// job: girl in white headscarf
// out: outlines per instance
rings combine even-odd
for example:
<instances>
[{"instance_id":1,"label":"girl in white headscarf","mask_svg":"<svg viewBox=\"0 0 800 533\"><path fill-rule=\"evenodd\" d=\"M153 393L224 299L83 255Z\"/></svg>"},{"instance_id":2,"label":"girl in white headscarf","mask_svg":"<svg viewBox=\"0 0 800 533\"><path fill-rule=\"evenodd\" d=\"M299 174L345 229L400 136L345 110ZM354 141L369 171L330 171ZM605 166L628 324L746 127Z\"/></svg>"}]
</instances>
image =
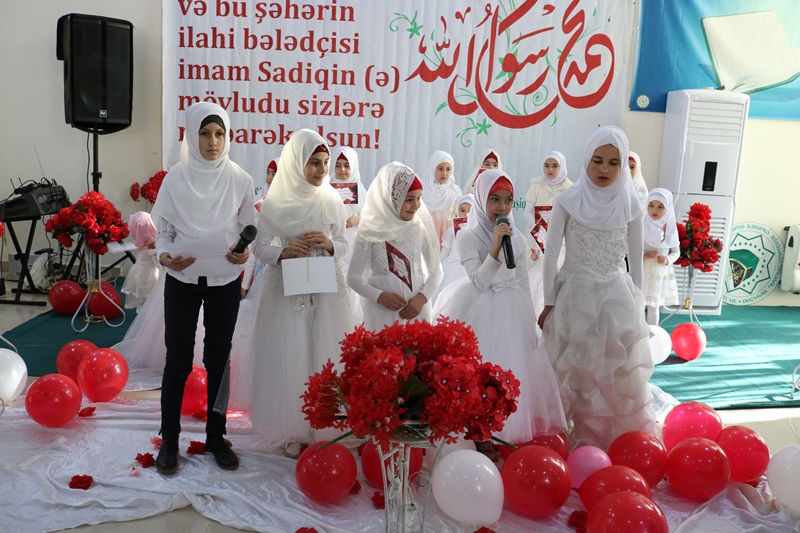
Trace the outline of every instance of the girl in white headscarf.
<instances>
[{"instance_id":1,"label":"girl in white headscarf","mask_svg":"<svg viewBox=\"0 0 800 533\"><path fill-rule=\"evenodd\" d=\"M555 198L544 255L544 288L545 308L539 318L548 355L558 377L561 397L568 422L573 425L570 446L591 445L606 449L616 437L625 432L635 430L651 433L656 429L648 380L654 369L648 343L649 331L643 315L644 303L642 291L643 215L626 162L628 158L628 141L623 131L615 126L598 128L589 138L580 177L573 186ZM557 273L557 260L564 240L567 257ZM630 275L626 271L625 260L626 253L630 263Z\"/></svg>"},{"instance_id":2,"label":"girl in white headscarf","mask_svg":"<svg viewBox=\"0 0 800 533\"><path fill-rule=\"evenodd\" d=\"M664 188L653 188L648 195L647 213L644 225L644 244L643 267L644 271L643 290L647 312L647 324L659 325L659 308L663 305L673 305L678 303L677 284L672 264L680 256L679 240L673 204L673 194Z\"/></svg>"},{"instance_id":3,"label":"girl in white headscarf","mask_svg":"<svg viewBox=\"0 0 800 533\"><path fill-rule=\"evenodd\" d=\"M483 151L479 156L479 162L477 166L468 178L463 188L463 194L468 194L473 193L473 190L475 181L480 174L486 170L493 169L502 170L503 168L499 152L490 148Z\"/></svg>"},{"instance_id":4,"label":"girl in white headscarf","mask_svg":"<svg viewBox=\"0 0 800 533\"><path fill-rule=\"evenodd\" d=\"M513 186L507 174L498 170L486 170L475 182L475 203L470 213L467 227L461 230L456 241L467 276L448 286L438 298L434 316L444 316L463 321L473 329L478 339L483 359L511 371L520 382L520 393L516 411L506 420L504 428L496 436L510 443L525 443L536 435L567 428L560 403L557 380L543 350L539 349L538 333L529 321L534 316L527 269L529 250L522 234L515 226L511 213L514 201ZM516 263L516 268L508 269L501 248L503 236L510 236ZM489 441L477 443L478 450L493 459L498 458ZM496 222L499 216L507 216L508 224Z\"/></svg>"},{"instance_id":5,"label":"girl in white headscarf","mask_svg":"<svg viewBox=\"0 0 800 533\"><path fill-rule=\"evenodd\" d=\"M453 220L453 225L446 230L442 243L442 249L440 255L442 267L442 280L436 293L433 297L433 305L435 306L438 295L449 285L455 281L467 275L466 271L461 263L458 248L455 243L460 230L465 228L469 213L474 203L474 194L467 194L459 199L457 216Z\"/></svg>"},{"instance_id":6,"label":"girl in white headscarf","mask_svg":"<svg viewBox=\"0 0 800 533\"><path fill-rule=\"evenodd\" d=\"M531 258L534 262L530 272L530 280L534 306L537 316L544 309L544 300L542 280L542 266L543 262L538 260L543 252L554 198L572 185L571 181L567 176L567 168L565 156L561 152L553 151L546 154L543 163L543 176L533 178L525 197L525 205L524 214L527 225L525 236L531 251Z\"/></svg>"},{"instance_id":7,"label":"girl in white headscarf","mask_svg":"<svg viewBox=\"0 0 800 533\"><path fill-rule=\"evenodd\" d=\"M632 151L629 152L628 165L633 181L634 187L642 209L642 211L646 211L647 204L648 190L641 168L641 157L636 153Z\"/></svg>"},{"instance_id":8,"label":"girl in white headscarf","mask_svg":"<svg viewBox=\"0 0 800 533\"><path fill-rule=\"evenodd\" d=\"M345 206L348 216L346 223L346 236L348 244L348 252L342 261L346 269L349 264L354 248L354 241L360 219L360 214L365 202L367 191L361 180L358 157L356 151L350 147L343 146L333 150L329 177L331 185L337 190Z\"/></svg>"},{"instance_id":9,"label":"girl in white headscarf","mask_svg":"<svg viewBox=\"0 0 800 533\"><path fill-rule=\"evenodd\" d=\"M356 247L347 275L348 283L364 300L364 322L367 329L377 331L396 321L431 320L431 307L430 301L442 278L439 256L439 245L432 219L424 203L420 199L423 189L421 181L409 167L394 161L380 169L369 190L356 237Z\"/></svg>"},{"instance_id":10,"label":"girl in white headscarf","mask_svg":"<svg viewBox=\"0 0 800 533\"><path fill-rule=\"evenodd\" d=\"M312 431L301 410L301 396L308 376L319 371L327 360L338 361L340 356L339 342L360 322L360 313L354 307L346 283L341 260L347 252L345 229L347 213L339 195L326 181L329 169L330 152L326 142L318 133L303 128L293 134L282 151L275 179L270 187L257 221L258 233L252 252L268 266L251 290L251 298L258 304L247 308L247 313L257 312L257 319L245 318L242 323L255 323L255 330L241 333L253 337L249 350L256 350L251 419L254 429L283 445L284 455L298 457L302 444L312 442ZM312 256L333 256L339 292L284 296L282 260Z\"/></svg>"},{"instance_id":11,"label":"girl in white headscarf","mask_svg":"<svg viewBox=\"0 0 800 533\"><path fill-rule=\"evenodd\" d=\"M433 153L429 159L426 172L422 178L423 189L422 198L433 219L440 246L445 232L453 224L452 220L458 207L457 202L462 195L461 189L457 185L453 171L454 167L454 160L449 153L439 150Z\"/></svg>"}]
</instances>

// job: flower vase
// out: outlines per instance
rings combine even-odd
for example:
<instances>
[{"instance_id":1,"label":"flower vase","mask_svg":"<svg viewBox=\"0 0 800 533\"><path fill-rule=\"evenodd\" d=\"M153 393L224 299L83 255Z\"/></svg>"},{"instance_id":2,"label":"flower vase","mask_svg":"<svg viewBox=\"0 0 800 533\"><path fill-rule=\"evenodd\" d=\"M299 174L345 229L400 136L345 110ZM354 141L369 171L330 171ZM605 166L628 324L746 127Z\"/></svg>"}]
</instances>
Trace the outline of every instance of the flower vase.
<instances>
[{"instance_id":1,"label":"flower vase","mask_svg":"<svg viewBox=\"0 0 800 533\"><path fill-rule=\"evenodd\" d=\"M409 424L399 430L396 438L389 440L388 452L384 453L383 447L377 442L375 443L383 466L382 473L385 503L386 533L398 533L417 532L424 533L427 504L431 489L430 476L421 472L415 474L412 479L410 474L411 452L414 447L434 449L438 456L439 446L433 446L427 438L424 426ZM419 485L421 489L418 496L422 501L415 500L413 485Z\"/></svg>"},{"instance_id":2,"label":"flower vase","mask_svg":"<svg viewBox=\"0 0 800 533\"><path fill-rule=\"evenodd\" d=\"M686 298L684 299L683 308L691 312L692 308L692 300L695 292L696 282L695 268L689 265L688 270L687 279L686 283L688 286L686 293Z\"/></svg>"}]
</instances>

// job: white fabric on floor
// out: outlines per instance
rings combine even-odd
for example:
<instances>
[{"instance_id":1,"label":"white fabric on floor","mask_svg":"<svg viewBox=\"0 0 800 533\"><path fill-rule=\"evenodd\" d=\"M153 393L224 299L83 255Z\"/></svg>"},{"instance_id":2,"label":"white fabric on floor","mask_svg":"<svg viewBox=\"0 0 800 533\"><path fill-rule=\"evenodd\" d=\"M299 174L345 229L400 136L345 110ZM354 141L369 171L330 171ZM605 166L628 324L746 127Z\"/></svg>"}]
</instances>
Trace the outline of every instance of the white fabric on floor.
<instances>
[{"instance_id":1,"label":"white fabric on floor","mask_svg":"<svg viewBox=\"0 0 800 533\"><path fill-rule=\"evenodd\" d=\"M359 472L360 494L350 494L335 504L317 504L304 497L297 488L294 477L296 461L283 457L276 445L262 437L253 436L242 417L229 419L229 437L241 459L241 469L231 472L218 469L212 455L187 455L190 440L204 441L203 422L184 416L180 447L181 458L176 476L161 476L154 467L143 469L134 459L139 452L157 454L149 440L159 432L159 406L156 402L118 399L113 402L97 404L95 416L75 419L63 428L44 428L30 419L24 408L24 399L20 397L0 419L0 518L0 532L38 533L67 529L86 524L135 520L191 505L201 515L233 528L274 533L292 533L302 527L314 527L320 532L380 532L384 530L384 511L375 508L369 498L375 493ZM672 533L743 532L789 533L797 530L788 515L775 506L763 481L757 489L736 483L705 504L678 496L664 481L654 490L653 497L667 515ZM505 507L499 523L490 526L496 533L537 532L574 532L566 523L572 511L584 508L575 492L560 511L544 519L530 520ZM426 530L444 533L471 533L478 528L457 523L442 514L431 497ZM92 475L95 484L86 491L67 488L73 475ZM128 474L134 465L141 471L137 478Z\"/></svg>"}]
</instances>

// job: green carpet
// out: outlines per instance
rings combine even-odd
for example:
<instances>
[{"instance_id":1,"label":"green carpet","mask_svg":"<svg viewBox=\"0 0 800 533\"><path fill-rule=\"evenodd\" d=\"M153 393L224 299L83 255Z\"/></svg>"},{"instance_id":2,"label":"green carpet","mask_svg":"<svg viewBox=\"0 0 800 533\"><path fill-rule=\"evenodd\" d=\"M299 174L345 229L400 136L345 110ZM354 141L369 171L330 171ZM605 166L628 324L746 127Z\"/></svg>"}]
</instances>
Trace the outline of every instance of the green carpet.
<instances>
[{"instance_id":1,"label":"green carpet","mask_svg":"<svg viewBox=\"0 0 800 533\"><path fill-rule=\"evenodd\" d=\"M120 327L111 327L104 323L88 324L88 328L80 333L76 333L71 326L72 315L64 315L51 310L35 317L3 334L5 338L16 346L27 367L29 376L41 376L52 373L57 373L56 360L59 351L66 343L76 340L87 340L100 347L110 347L122 340L130 324L136 316L136 311L127 308L125 321ZM83 319L83 310L75 321L76 327L81 328L86 325ZM123 317L119 316L108 321L113 324L118 324ZM4 343L0 342L1 347L8 347Z\"/></svg>"},{"instance_id":2,"label":"green carpet","mask_svg":"<svg viewBox=\"0 0 800 533\"><path fill-rule=\"evenodd\" d=\"M699 315L699 322L707 337L707 349L698 359L688 362L682 360L673 353L665 362L657 366L651 381L681 401L699 401L718 409L800 406L800 392L791 399L792 371L800 362L800 307L769 307L724 305L720 316ZM670 333L674 327L689 320L687 315L674 315L661 326Z\"/></svg>"}]
</instances>

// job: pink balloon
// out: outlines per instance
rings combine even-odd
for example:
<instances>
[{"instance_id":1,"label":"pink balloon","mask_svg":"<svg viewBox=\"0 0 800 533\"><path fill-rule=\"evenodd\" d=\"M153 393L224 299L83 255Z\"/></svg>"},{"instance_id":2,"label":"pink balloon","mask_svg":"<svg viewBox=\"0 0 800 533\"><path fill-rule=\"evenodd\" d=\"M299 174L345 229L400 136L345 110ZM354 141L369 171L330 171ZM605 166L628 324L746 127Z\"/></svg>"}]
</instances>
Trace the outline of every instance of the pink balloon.
<instances>
[{"instance_id":1,"label":"pink balloon","mask_svg":"<svg viewBox=\"0 0 800 533\"><path fill-rule=\"evenodd\" d=\"M579 488L584 481L595 472L612 465L611 461L607 454L599 448L592 446L583 446L574 450L567 458L566 463L569 469L571 476L573 488Z\"/></svg>"},{"instance_id":2,"label":"pink balloon","mask_svg":"<svg viewBox=\"0 0 800 533\"><path fill-rule=\"evenodd\" d=\"M684 440L691 438L705 438L714 441L722 428L722 423L721 419L715 410L709 406L700 402L685 402L673 408L667 415L664 421L662 433L662 440L668 452L676 445Z\"/></svg>"},{"instance_id":3,"label":"pink balloon","mask_svg":"<svg viewBox=\"0 0 800 533\"><path fill-rule=\"evenodd\" d=\"M671 334L672 346L678 357L687 361L691 361L700 357L705 349L707 342L706 335L700 326L692 323L684 323L675 327Z\"/></svg>"}]
</instances>

